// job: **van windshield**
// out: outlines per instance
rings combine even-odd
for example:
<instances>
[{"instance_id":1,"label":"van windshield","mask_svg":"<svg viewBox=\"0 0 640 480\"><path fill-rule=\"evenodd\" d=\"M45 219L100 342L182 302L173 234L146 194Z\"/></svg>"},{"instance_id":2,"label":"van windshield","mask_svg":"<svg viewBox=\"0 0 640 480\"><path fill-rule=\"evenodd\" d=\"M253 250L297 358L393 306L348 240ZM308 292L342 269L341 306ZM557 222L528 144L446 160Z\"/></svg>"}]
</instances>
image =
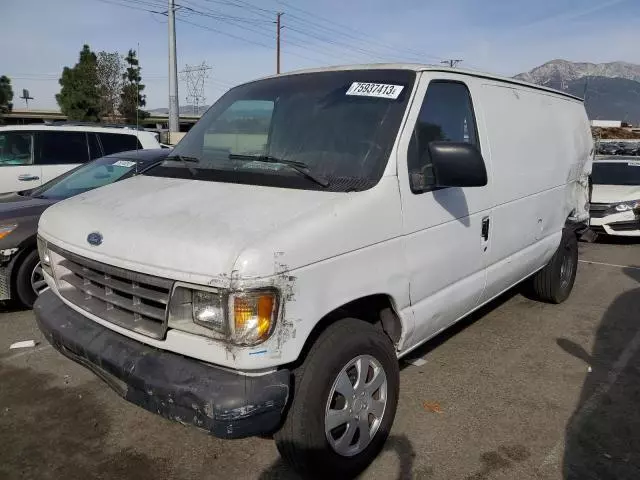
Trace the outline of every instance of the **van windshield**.
<instances>
[{"instance_id":1,"label":"van windshield","mask_svg":"<svg viewBox=\"0 0 640 480\"><path fill-rule=\"evenodd\" d=\"M633 160L628 162L594 162L592 169L592 184L611 185L640 186L640 161Z\"/></svg>"},{"instance_id":2,"label":"van windshield","mask_svg":"<svg viewBox=\"0 0 640 480\"><path fill-rule=\"evenodd\" d=\"M163 163L145 173L147 175L294 188L336 191L357 191L373 187L381 177L397 135L415 79L415 72L407 70L351 70L289 75L261 80L236 87L228 92L213 105L179 143Z\"/></svg>"}]
</instances>

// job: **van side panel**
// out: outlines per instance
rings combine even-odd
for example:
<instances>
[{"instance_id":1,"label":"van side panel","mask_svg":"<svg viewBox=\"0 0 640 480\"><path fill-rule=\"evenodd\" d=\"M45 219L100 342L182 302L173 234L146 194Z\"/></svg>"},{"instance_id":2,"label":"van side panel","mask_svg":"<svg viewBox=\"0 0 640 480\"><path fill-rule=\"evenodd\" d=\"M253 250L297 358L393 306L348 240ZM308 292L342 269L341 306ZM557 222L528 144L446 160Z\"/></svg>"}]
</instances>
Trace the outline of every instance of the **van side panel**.
<instances>
[{"instance_id":1,"label":"van side panel","mask_svg":"<svg viewBox=\"0 0 640 480\"><path fill-rule=\"evenodd\" d=\"M477 306L485 286L486 252L482 236L482 220L490 215L491 201L491 183L482 187L449 188L435 189L421 193L413 193L409 182L408 153L412 133L431 82L451 82L462 83L467 86L475 112L480 150L485 155L489 146L486 140L486 131L478 115L476 103L480 92L477 79L452 72L424 72L420 78L416 92L416 100L412 106L403 132L398 144L398 179L402 200L403 230L410 298L414 314L414 332L400 348L409 349L447 327ZM489 178L492 171L490 161L485 161Z\"/></svg>"},{"instance_id":2,"label":"van side panel","mask_svg":"<svg viewBox=\"0 0 640 480\"><path fill-rule=\"evenodd\" d=\"M545 265L553 254L560 241L560 233L568 217L575 214L582 215L585 208L576 198L576 193L583 189L579 182L591 154L592 142L583 104L575 100L527 88L493 82L483 82L481 98L481 114L488 133L492 166L493 208L487 287L483 296L486 301ZM538 243L538 248L527 248Z\"/></svg>"}]
</instances>

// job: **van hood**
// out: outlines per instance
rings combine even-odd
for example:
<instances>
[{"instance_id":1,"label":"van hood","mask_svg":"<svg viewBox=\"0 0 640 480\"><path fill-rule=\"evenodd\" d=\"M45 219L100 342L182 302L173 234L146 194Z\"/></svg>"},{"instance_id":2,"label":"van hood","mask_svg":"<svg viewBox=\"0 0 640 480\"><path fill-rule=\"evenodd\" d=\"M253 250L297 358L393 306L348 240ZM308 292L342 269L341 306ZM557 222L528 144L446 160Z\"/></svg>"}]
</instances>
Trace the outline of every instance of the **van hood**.
<instances>
[{"instance_id":1,"label":"van hood","mask_svg":"<svg viewBox=\"0 0 640 480\"><path fill-rule=\"evenodd\" d=\"M46 210L40 220L39 233L58 246L102 262L145 273L198 283L217 284L232 274L244 277L264 277L312 263L367 244L379 242L395 234L388 229L367 225L359 227L357 218L363 219L368 216L360 213L362 209L377 208L388 209L394 206L372 205L375 188L365 192L349 193L302 190L146 176L138 176L97 189L61 202ZM90 246L86 238L90 232L99 232L104 238L99 246ZM345 228L360 229L360 235L346 235Z\"/></svg>"},{"instance_id":2,"label":"van hood","mask_svg":"<svg viewBox=\"0 0 640 480\"><path fill-rule=\"evenodd\" d=\"M594 184L593 186L591 203L617 203L636 200L640 200L640 185L606 185Z\"/></svg>"}]
</instances>

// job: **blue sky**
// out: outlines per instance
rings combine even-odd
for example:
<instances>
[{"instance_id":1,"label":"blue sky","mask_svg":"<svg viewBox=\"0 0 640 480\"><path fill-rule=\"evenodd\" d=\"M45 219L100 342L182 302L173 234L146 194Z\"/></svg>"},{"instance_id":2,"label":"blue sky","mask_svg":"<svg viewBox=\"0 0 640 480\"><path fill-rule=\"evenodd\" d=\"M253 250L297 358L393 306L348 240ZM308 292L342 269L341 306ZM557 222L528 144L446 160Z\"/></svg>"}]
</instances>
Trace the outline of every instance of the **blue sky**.
<instances>
[{"instance_id":1,"label":"blue sky","mask_svg":"<svg viewBox=\"0 0 640 480\"><path fill-rule=\"evenodd\" d=\"M205 62L213 67L205 86L206 102L211 103L232 85L275 72L275 11L283 11L282 71L321 65L386 61L417 61L434 64L445 58L464 58L463 66L506 75L521 73L556 57L576 61L603 62L621 60L640 64L640 0L257 0L175 0L182 7L178 13L177 33L178 67ZM168 103L166 17L145 10L162 12L167 6L166 0L0 0L0 42L3 46L0 73L12 76L15 92L28 88L35 99L30 105L34 108L57 108L54 96L60 89L57 81L64 65L74 65L83 43L87 43L96 51L104 50L125 52L139 43L143 81L147 86L147 108L165 107ZM180 103L185 105L186 87L180 81ZM16 98L15 105L22 107L22 101Z\"/></svg>"}]
</instances>

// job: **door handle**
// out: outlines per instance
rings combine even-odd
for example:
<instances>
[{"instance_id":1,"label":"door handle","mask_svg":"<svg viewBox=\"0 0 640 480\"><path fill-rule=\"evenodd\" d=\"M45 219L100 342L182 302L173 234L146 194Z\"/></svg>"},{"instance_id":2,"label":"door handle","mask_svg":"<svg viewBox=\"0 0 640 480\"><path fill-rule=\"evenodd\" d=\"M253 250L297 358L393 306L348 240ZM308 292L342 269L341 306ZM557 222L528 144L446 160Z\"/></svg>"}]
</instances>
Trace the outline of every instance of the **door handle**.
<instances>
[{"instance_id":1,"label":"door handle","mask_svg":"<svg viewBox=\"0 0 640 480\"><path fill-rule=\"evenodd\" d=\"M23 174L18 176L18 180L23 181L34 181L39 180L39 176L34 175L30 174Z\"/></svg>"},{"instance_id":2,"label":"door handle","mask_svg":"<svg viewBox=\"0 0 640 480\"><path fill-rule=\"evenodd\" d=\"M482 220L481 234L484 241L488 241L489 235L490 220L489 217L484 217Z\"/></svg>"}]
</instances>

